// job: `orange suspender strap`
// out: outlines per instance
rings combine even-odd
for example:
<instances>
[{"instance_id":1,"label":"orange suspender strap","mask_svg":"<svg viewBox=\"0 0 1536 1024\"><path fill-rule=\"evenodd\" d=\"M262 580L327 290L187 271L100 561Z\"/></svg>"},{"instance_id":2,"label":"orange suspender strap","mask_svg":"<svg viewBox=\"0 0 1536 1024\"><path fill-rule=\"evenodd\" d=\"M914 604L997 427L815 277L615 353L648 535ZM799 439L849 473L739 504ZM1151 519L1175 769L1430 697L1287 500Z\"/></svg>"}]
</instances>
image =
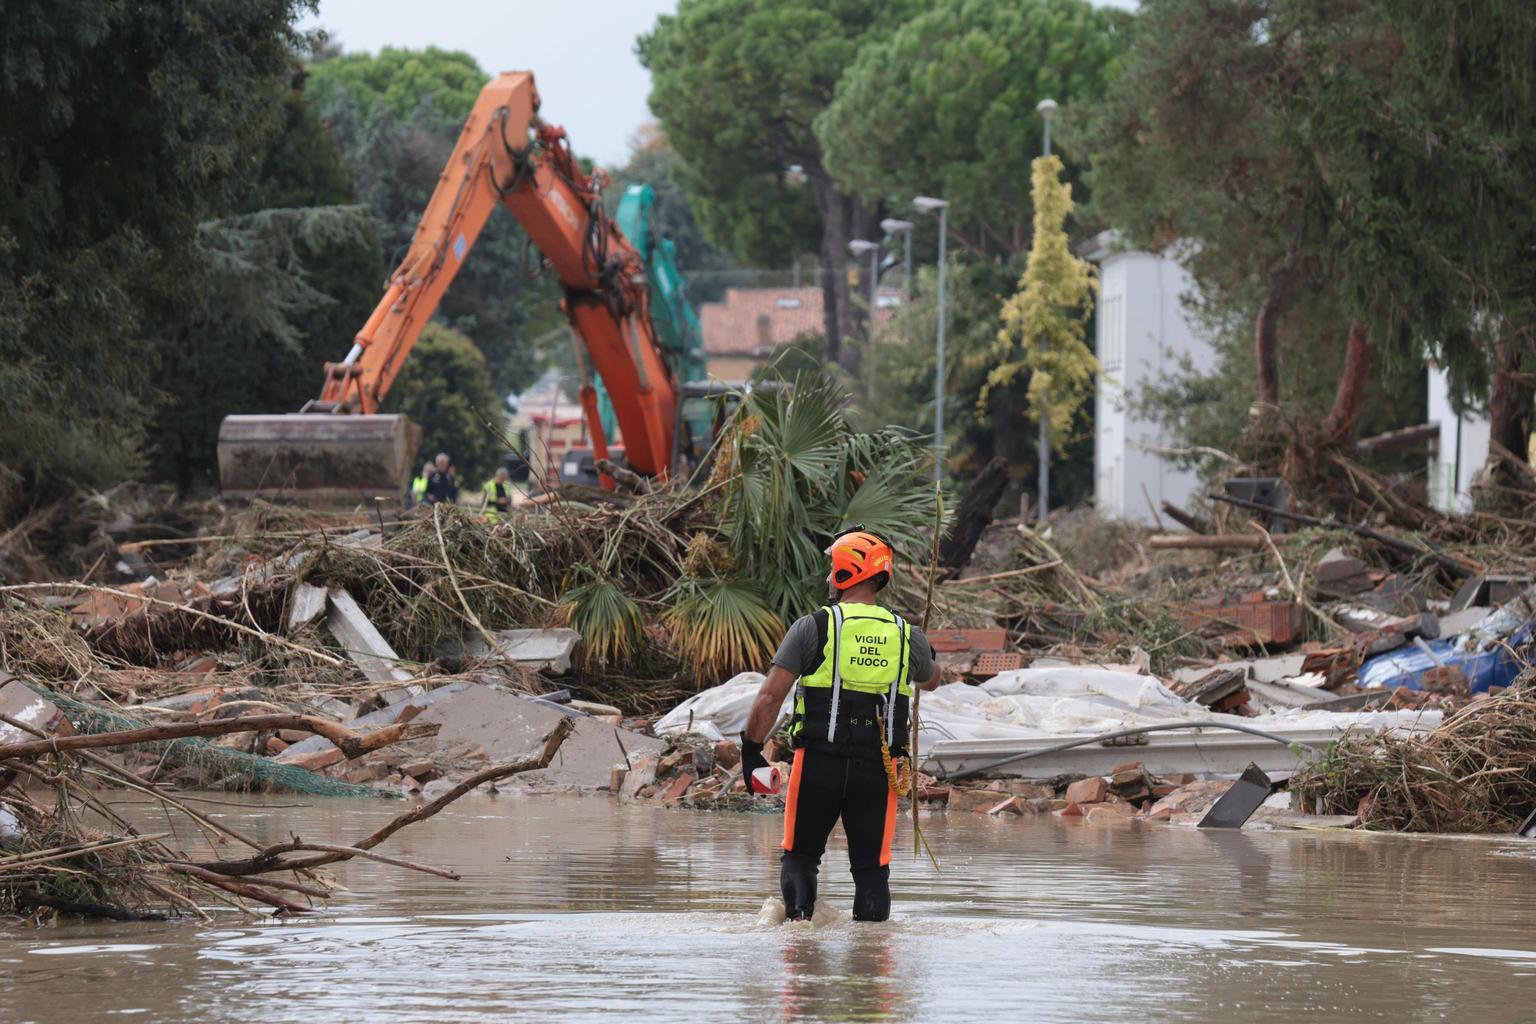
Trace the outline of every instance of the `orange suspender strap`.
<instances>
[{"instance_id":1,"label":"orange suspender strap","mask_svg":"<svg viewBox=\"0 0 1536 1024\"><path fill-rule=\"evenodd\" d=\"M888 788L880 861L880 866L887 866L891 863L893 841L897 816L897 795L895 790ZM914 790L914 800L916 795Z\"/></svg>"}]
</instances>

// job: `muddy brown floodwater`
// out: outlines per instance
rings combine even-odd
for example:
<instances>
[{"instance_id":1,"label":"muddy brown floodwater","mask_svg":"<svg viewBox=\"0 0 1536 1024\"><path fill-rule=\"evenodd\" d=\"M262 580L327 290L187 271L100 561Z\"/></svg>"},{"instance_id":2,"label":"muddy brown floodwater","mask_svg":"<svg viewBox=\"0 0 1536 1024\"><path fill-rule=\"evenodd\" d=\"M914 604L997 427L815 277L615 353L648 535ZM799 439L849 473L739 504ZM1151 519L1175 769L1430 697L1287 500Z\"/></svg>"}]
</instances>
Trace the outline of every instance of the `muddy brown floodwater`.
<instances>
[{"instance_id":1,"label":"muddy brown floodwater","mask_svg":"<svg viewBox=\"0 0 1536 1024\"><path fill-rule=\"evenodd\" d=\"M0 1021L370 1022L593 1021L1092 1021L1536 1021L1536 842L1277 832L1205 833L1159 826L1087 825L1045 817L999 822L972 815L932 818L928 830L942 868L911 860L898 832L895 918L885 925L851 925L844 847L832 851L822 888L845 918L827 927L756 928L756 911L776 886L778 817L703 813L615 803L604 797L472 797L390 841L389 852L462 871L458 884L366 861L339 866L338 878L354 890L311 919L272 923L222 912L216 924L77 924L0 933ZM210 810L263 838L353 839L399 811L399 804L320 800L296 807L288 796Z\"/></svg>"}]
</instances>

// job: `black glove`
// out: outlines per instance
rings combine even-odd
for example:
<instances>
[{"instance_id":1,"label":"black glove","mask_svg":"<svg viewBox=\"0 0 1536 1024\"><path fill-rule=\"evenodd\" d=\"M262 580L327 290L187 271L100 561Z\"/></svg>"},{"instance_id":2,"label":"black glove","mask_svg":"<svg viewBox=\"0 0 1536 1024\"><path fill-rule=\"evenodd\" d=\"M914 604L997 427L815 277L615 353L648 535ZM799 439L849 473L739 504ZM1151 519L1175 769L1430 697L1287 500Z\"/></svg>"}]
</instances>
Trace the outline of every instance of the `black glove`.
<instances>
[{"instance_id":1,"label":"black glove","mask_svg":"<svg viewBox=\"0 0 1536 1024\"><path fill-rule=\"evenodd\" d=\"M763 744L752 742L743 734L741 744L741 766L743 778L749 795L757 795L755 784L751 774L759 768L767 767L768 763L763 755Z\"/></svg>"}]
</instances>

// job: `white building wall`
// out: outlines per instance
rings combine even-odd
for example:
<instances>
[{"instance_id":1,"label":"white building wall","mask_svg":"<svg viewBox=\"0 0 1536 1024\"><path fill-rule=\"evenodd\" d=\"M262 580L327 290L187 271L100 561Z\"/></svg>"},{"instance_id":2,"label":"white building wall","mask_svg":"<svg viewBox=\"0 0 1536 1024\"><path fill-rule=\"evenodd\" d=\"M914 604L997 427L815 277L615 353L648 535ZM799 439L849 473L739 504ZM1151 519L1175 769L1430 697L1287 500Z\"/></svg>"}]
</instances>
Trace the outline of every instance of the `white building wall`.
<instances>
[{"instance_id":1,"label":"white building wall","mask_svg":"<svg viewBox=\"0 0 1536 1024\"><path fill-rule=\"evenodd\" d=\"M1195 472L1179 469L1158 452L1170 444L1158 423L1135 415L1129 406L1144 385L1175 369L1186 355L1199 367L1210 367L1215 355L1187 318L1180 297L1192 288L1186 271L1170 256L1133 251L1113 252L1104 238L1091 257L1100 262L1100 289L1095 348L1102 368L1096 393L1095 504L1103 514L1146 524L1155 523L1154 510L1164 500L1184 506L1201 485Z\"/></svg>"},{"instance_id":2,"label":"white building wall","mask_svg":"<svg viewBox=\"0 0 1536 1024\"><path fill-rule=\"evenodd\" d=\"M1446 371L1431 364L1428 368L1428 395L1427 422L1439 424L1438 450L1428 461L1428 491L1431 505L1444 512L1467 512L1472 506L1470 490L1473 479L1486 463L1491 435L1491 424L1486 414L1466 413L1459 418L1451 405Z\"/></svg>"}]
</instances>

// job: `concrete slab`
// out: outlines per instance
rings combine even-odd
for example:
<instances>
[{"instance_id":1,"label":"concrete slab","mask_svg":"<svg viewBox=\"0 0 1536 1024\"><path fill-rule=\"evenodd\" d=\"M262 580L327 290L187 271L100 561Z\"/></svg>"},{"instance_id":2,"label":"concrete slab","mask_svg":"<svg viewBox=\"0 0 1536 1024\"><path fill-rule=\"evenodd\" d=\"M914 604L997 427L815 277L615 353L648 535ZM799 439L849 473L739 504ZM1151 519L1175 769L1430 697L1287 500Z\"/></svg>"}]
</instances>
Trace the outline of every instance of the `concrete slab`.
<instances>
[{"instance_id":1,"label":"concrete slab","mask_svg":"<svg viewBox=\"0 0 1536 1024\"><path fill-rule=\"evenodd\" d=\"M1256 696L1265 706L1292 707L1307 707L1325 703L1334 698L1332 694L1319 688L1282 681L1276 682L1262 682L1250 679L1247 684L1250 693Z\"/></svg>"},{"instance_id":2,"label":"concrete slab","mask_svg":"<svg viewBox=\"0 0 1536 1024\"><path fill-rule=\"evenodd\" d=\"M374 683L406 683L413 679L412 673L399 666L400 658L349 593L343 589L329 594L330 611L327 617L327 626L334 637L367 678Z\"/></svg>"},{"instance_id":3,"label":"concrete slab","mask_svg":"<svg viewBox=\"0 0 1536 1024\"><path fill-rule=\"evenodd\" d=\"M439 723L442 727L435 741L440 749L468 743L481 745L492 763L512 759L535 749L542 739L566 713L564 709L498 689L472 684L466 689L433 703L413 720L425 723ZM660 740L622 729L590 717L581 717L550 768L520 776L523 780L601 790L609 785L612 767L645 757L658 755L663 745Z\"/></svg>"},{"instance_id":4,"label":"concrete slab","mask_svg":"<svg viewBox=\"0 0 1536 1024\"><path fill-rule=\"evenodd\" d=\"M570 628L553 628L549 629L511 629L492 633L501 649L511 661L525 667L558 675L569 670L574 647L580 640L580 633ZM439 658L479 659L497 657L483 636L472 634L457 643L446 645L439 652Z\"/></svg>"},{"instance_id":5,"label":"concrete slab","mask_svg":"<svg viewBox=\"0 0 1536 1024\"><path fill-rule=\"evenodd\" d=\"M19 680L0 671L0 713L19 722L24 723L48 735L70 735L75 731L71 723L54 704L36 693ZM0 743L22 742L35 739L36 735L0 721Z\"/></svg>"},{"instance_id":6,"label":"concrete slab","mask_svg":"<svg viewBox=\"0 0 1536 1024\"><path fill-rule=\"evenodd\" d=\"M293 590L290 601L290 611L287 627L290 632L303 627L314 621L325 611L328 595L324 588L309 584L300 583Z\"/></svg>"},{"instance_id":7,"label":"concrete slab","mask_svg":"<svg viewBox=\"0 0 1536 1024\"><path fill-rule=\"evenodd\" d=\"M388 705L384 708L352 719L343 724L355 732L365 733L401 721L408 721L434 702L475 685L465 680L448 684ZM313 736L287 747L274 760L286 763L301 761L308 755L333 748L329 740L319 736Z\"/></svg>"}]
</instances>

